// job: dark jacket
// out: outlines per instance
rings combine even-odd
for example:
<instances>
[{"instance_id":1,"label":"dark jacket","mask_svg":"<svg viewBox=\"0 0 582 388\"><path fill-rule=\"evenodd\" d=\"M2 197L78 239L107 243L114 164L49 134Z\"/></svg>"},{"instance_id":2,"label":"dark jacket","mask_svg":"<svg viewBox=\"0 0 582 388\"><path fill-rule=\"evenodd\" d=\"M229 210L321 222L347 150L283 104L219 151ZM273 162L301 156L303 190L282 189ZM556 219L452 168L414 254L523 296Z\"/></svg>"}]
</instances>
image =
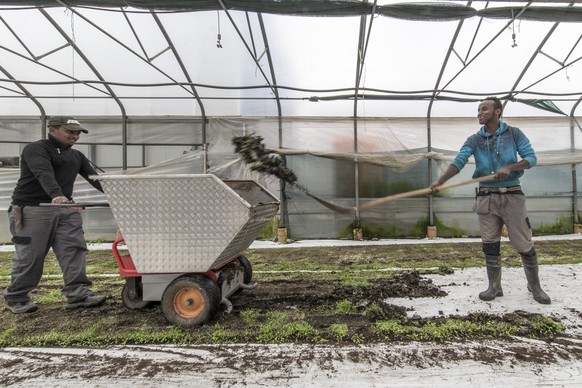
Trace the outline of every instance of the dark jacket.
<instances>
[{"instance_id":1,"label":"dark jacket","mask_svg":"<svg viewBox=\"0 0 582 388\"><path fill-rule=\"evenodd\" d=\"M39 140L24 147L21 157L20 167L21 173L12 197L12 205L31 206L36 206L40 203L50 203L54 197L64 196L72 200L73 186L78 173L98 190L104 192L99 182L89 179L89 176L97 174L84 154L72 148L65 148L51 136L47 139Z\"/></svg>"}]
</instances>

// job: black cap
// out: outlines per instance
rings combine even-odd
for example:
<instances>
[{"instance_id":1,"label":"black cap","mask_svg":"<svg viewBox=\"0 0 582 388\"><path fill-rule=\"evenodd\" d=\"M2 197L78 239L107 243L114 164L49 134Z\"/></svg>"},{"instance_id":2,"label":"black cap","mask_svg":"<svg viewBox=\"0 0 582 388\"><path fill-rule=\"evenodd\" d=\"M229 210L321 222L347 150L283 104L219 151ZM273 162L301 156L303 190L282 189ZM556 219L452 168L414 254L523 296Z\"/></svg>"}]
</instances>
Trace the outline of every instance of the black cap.
<instances>
[{"instance_id":1,"label":"black cap","mask_svg":"<svg viewBox=\"0 0 582 388\"><path fill-rule=\"evenodd\" d=\"M77 120L72 117L60 116L56 116L50 118L48 122L48 127L63 127L69 130L74 131L80 131L86 133L89 131L82 127L78 120Z\"/></svg>"}]
</instances>

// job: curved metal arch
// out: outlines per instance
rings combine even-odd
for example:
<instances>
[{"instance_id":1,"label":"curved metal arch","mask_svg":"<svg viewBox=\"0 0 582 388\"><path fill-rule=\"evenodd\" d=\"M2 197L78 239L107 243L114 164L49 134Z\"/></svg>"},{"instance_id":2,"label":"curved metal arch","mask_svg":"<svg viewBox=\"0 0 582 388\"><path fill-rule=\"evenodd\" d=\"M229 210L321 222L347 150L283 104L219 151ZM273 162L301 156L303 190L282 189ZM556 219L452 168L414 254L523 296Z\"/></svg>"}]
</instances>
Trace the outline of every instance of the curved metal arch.
<instances>
[{"instance_id":1,"label":"curved metal arch","mask_svg":"<svg viewBox=\"0 0 582 388\"><path fill-rule=\"evenodd\" d=\"M510 99L514 98L519 92L515 93L517 87L522 78L523 78L538 55L544 46L560 24L560 22L555 22L532 55L520 74L511 88L511 92L507 100L504 101L503 105L504 109ZM576 224L578 221L578 214L577 187L576 166L575 163L572 167L571 177L572 183L572 210L573 220ZM574 145L573 125L571 125L571 135L572 149ZM571 7L574 4L570 4ZM571 119L573 119L573 115Z\"/></svg>"},{"instance_id":2,"label":"curved metal arch","mask_svg":"<svg viewBox=\"0 0 582 388\"><path fill-rule=\"evenodd\" d=\"M267 83L269 87L272 91L274 95L278 95L276 90L277 88L273 85L271 80L267 76L260 65L252 50L244 38L238 26L230 14L228 9L222 0L217 0L220 5L227 16L232 25L235 29L245 47L251 56L257 67L260 72Z\"/></svg>"},{"instance_id":3,"label":"curved metal arch","mask_svg":"<svg viewBox=\"0 0 582 388\"><path fill-rule=\"evenodd\" d=\"M86 22L104 34L117 43L126 50L141 59L161 74L162 74L170 80L176 85L180 85L184 90L188 90L174 79L155 65L148 59L146 59L127 46L80 13L70 7L65 3L59 0L56 0L62 5L68 9L74 14L80 17ZM85 58L84 58L86 62L99 78L110 93L120 106L122 113L122 168L127 170L127 122L128 118L124 107L120 99L115 94L105 79L101 77L92 64ZM200 105L203 118L202 122L203 128L203 142L205 145L206 124L204 108L202 103L193 86L191 86L194 95L197 99ZM125 14L125 11L122 9L123 14L130 25L130 28L134 31ZM68 40L71 45L74 47L76 46ZM179 60L180 66L184 65ZM188 78L189 83L192 84L191 80ZM55 25L54 20L52 25ZM165 29L161 32L164 33Z\"/></svg>"},{"instance_id":4,"label":"curved metal arch","mask_svg":"<svg viewBox=\"0 0 582 388\"><path fill-rule=\"evenodd\" d=\"M10 79L11 79L13 84L15 85L38 107L41 114L41 138L45 138L47 133L43 130L46 126L46 113L44 108L42 104L19 82L2 66L0 64L0 71L6 75ZM33 54L29 50L27 46L21 41L11 28L1 16L0 19L10 32L14 35L29 54Z\"/></svg>"},{"instance_id":5,"label":"curved metal arch","mask_svg":"<svg viewBox=\"0 0 582 388\"><path fill-rule=\"evenodd\" d=\"M279 147L282 148L282 111L281 100L277 85L276 77L266 30L261 13L257 13L260 28L264 47L271 75L271 81L263 70L256 56L254 41L247 13L247 21L251 35L251 44L253 45L253 49L251 49L242 34L240 29L230 14L226 6L222 0L217 0L220 6L225 13L254 62L260 72L274 95L277 109L279 140ZM288 225L287 202L284 195L285 186L285 182L281 180L281 191L283 199L282 204L282 216L284 225Z\"/></svg>"},{"instance_id":6,"label":"curved metal arch","mask_svg":"<svg viewBox=\"0 0 582 388\"><path fill-rule=\"evenodd\" d=\"M122 140L123 144L122 151L122 168L127 170L127 114L124 105L93 64L85 55L83 52L68 35L43 8L39 8L39 10L75 51L83 60L100 81L104 82L104 86L118 105L120 109L122 117ZM59 1L64 6L70 9L68 5Z\"/></svg>"},{"instance_id":7,"label":"curved metal arch","mask_svg":"<svg viewBox=\"0 0 582 388\"><path fill-rule=\"evenodd\" d=\"M500 30L491 40L482 47L480 51L471 58L468 62L464 63L463 68L456 73L449 81L449 82L444 85L443 89L447 87L451 83L465 70L467 69L469 65L493 43L506 29L509 26L524 12L532 5L533 1L529 1L522 9L518 14L514 15L514 17L506 23L506 25L502 28Z\"/></svg>"},{"instance_id":8,"label":"curved metal arch","mask_svg":"<svg viewBox=\"0 0 582 388\"><path fill-rule=\"evenodd\" d=\"M281 98L279 94L279 90L274 67L270 50L270 47L267 34L262 15L263 14L259 13L257 15L261 31L261 35L263 40L264 49L266 54L272 81L272 89L274 94L277 107L278 115L279 144L279 147L282 148L282 111ZM256 54L255 52L254 58L256 58ZM249 25L249 31L250 29L250 23ZM252 36L252 30L251 32L251 38ZM254 41L253 44L254 47Z\"/></svg>"},{"instance_id":9,"label":"curved metal arch","mask_svg":"<svg viewBox=\"0 0 582 388\"><path fill-rule=\"evenodd\" d=\"M261 12L257 14L263 42L264 48L267 58L274 88L274 94L277 107L278 117L278 130L279 148L283 148L283 136L282 113L282 108L281 99L277 82L276 75L271 54L267 33ZM289 225L288 202L285 194L286 184L285 180L280 180L281 204L281 220L282 222L281 227L285 227ZM247 20L252 40L252 32L247 12ZM286 165L286 156L281 156L285 165ZM253 48L254 46L254 40L253 42ZM255 58L256 56L256 50L255 52Z\"/></svg>"},{"instance_id":10,"label":"curved metal arch","mask_svg":"<svg viewBox=\"0 0 582 388\"><path fill-rule=\"evenodd\" d=\"M269 45L267 34L262 15L261 12L257 14L258 19L264 46L264 49L266 54L272 81L273 91L277 106L279 119L282 117L282 109L278 86L276 79L276 76ZM281 123L280 119L279 121L280 125ZM281 126L279 129L281 130ZM282 144L279 145L282 146Z\"/></svg>"},{"instance_id":11,"label":"curved metal arch","mask_svg":"<svg viewBox=\"0 0 582 388\"><path fill-rule=\"evenodd\" d=\"M504 108L511 99L515 97L519 92L515 93L517 87L542 49L556 29L560 23L559 21L552 26L546 35L530 58L526 64L517 78L513 86L511 87L508 99L504 101L503 106Z\"/></svg>"},{"instance_id":12,"label":"curved metal arch","mask_svg":"<svg viewBox=\"0 0 582 388\"><path fill-rule=\"evenodd\" d=\"M432 135L431 126L432 108L435 100L439 92L438 88L443 76L452 52L454 51L454 46L464 23L464 19L461 19L458 24L444 59L438 76L435 85L427 110L427 151L432 152ZM434 225L434 217L433 196L429 194L428 199L429 223L430 227ZM427 159L428 167L428 186L433 178L432 177L433 172L432 163L432 159Z\"/></svg>"},{"instance_id":13,"label":"curved metal arch","mask_svg":"<svg viewBox=\"0 0 582 388\"><path fill-rule=\"evenodd\" d=\"M207 157L206 134L206 117L205 108L203 103L193 83L189 73L184 64L181 58L170 37L156 13L152 11L151 14L170 48L183 73L190 85L192 91L199 106L201 111L202 121L202 144L204 144L204 173L207 169Z\"/></svg>"},{"instance_id":14,"label":"curved metal arch","mask_svg":"<svg viewBox=\"0 0 582 388\"><path fill-rule=\"evenodd\" d=\"M374 0L370 21L366 32L367 19L367 15L360 15L360 26L357 51L356 74L355 78L353 120L354 132L354 153L357 157L354 161L354 176L355 208L359 209L360 198L359 183L359 162L357 158L358 151L358 121L359 123L358 106L359 100L365 98L364 94L360 97L360 87L369 40L371 35L373 22L377 7L377 0ZM356 210L355 218L359 219L360 215L358 210Z\"/></svg>"},{"instance_id":15,"label":"curved metal arch","mask_svg":"<svg viewBox=\"0 0 582 388\"><path fill-rule=\"evenodd\" d=\"M581 96L573 106L570 113L570 117L575 117L575 112L578 107L582 102L582 98Z\"/></svg>"},{"instance_id":16,"label":"curved metal arch","mask_svg":"<svg viewBox=\"0 0 582 388\"><path fill-rule=\"evenodd\" d=\"M155 65L147 58L142 57L141 55L129 47L89 19L74 9L69 10L82 19L87 23L122 47L128 52L134 55L154 69L168 79L175 85L180 86L186 93L193 94L188 89L179 82L172 77L161 69ZM130 28L133 29L131 25L130 24Z\"/></svg>"},{"instance_id":17,"label":"curved metal arch","mask_svg":"<svg viewBox=\"0 0 582 388\"><path fill-rule=\"evenodd\" d=\"M259 24L261 31L265 53L267 57L271 79L264 72L257 58L253 35L248 16L248 12L246 13L247 17L247 22L251 36L251 42L253 50L249 45L244 38L240 29L232 17L223 0L216 0L228 18L261 74L274 95L275 103L277 108L279 147L282 148L282 107L279 92L277 85L276 76L271 54L266 30L261 13L257 13ZM281 180L281 185L280 189L283 197L282 204L282 214L283 226L288 224L287 202L284 195L285 189L285 182Z\"/></svg>"},{"instance_id":18,"label":"curved metal arch","mask_svg":"<svg viewBox=\"0 0 582 388\"><path fill-rule=\"evenodd\" d=\"M90 60L86 56L83 52L69 36L43 8L38 8L39 12L41 12L45 17L59 33L83 60L100 81L102 81L104 86L107 90L112 98L116 101L124 117L126 116L125 108L123 104L116 94L111 88L104 78ZM63 3L63 5L69 9L69 6Z\"/></svg>"},{"instance_id":19,"label":"curved metal arch","mask_svg":"<svg viewBox=\"0 0 582 388\"><path fill-rule=\"evenodd\" d=\"M57 69L40 62L34 58L30 58L26 56L8 48L0 44L0 49L4 50L29 62L31 62L38 66L45 68L73 81L76 83L82 84L88 87L101 93L105 96L109 96L106 92L93 85L93 83L81 80ZM24 48L28 51L27 47Z\"/></svg>"},{"instance_id":20,"label":"curved metal arch","mask_svg":"<svg viewBox=\"0 0 582 388\"><path fill-rule=\"evenodd\" d=\"M165 39L177 62L181 69L189 84L193 94L199 104L201 111L202 117L205 118L206 117L204 105L201 100L199 95L194 85L189 73L184 64L176 48L161 21L155 12L150 12Z\"/></svg>"},{"instance_id":21,"label":"curved metal arch","mask_svg":"<svg viewBox=\"0 0 582 388\"><path fill-rule=\"evenodd\" d=\"M46 137L46 133L43 128L46 128L46 114L45 110L43 106L38 99L34 96L18 81L0 64L0 71L5 74L8 78L12 80L12 83L18 87L34 104L38 107L41 114L41 137L44 138Z\"/></svg>"}]
</instances>

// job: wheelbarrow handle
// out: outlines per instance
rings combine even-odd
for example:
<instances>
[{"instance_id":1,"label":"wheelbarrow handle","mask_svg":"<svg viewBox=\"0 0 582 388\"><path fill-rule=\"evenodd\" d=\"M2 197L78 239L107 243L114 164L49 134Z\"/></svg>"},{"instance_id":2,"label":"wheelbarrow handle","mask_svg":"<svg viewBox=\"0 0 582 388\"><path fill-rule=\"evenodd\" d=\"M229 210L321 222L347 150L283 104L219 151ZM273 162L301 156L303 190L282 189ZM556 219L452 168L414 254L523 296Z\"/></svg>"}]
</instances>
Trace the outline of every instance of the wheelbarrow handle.
<instances>
[{"instance_id":1,"label":"wheelbarrow handle","mask_svg":"<svg viewBox=\"0 0 582 388\"><path fill-rule=\"evenodd\" d=\"M428 195L433 191L428 187L426 188L396 194L376 199L372 201L366 203L359 207L360 211L366 210L395 200L423 195ZM489 181L496 179L498 175L495 174L468 180L446 184L441 185L436 187L437 190L441 190L455 187L465 185Z\"/></svg>"},{"instance_id":2,"label":"wheelbarrow handle","mask_svg":"<svg viewBox=\"0 0 582 388\"><path fill-rule=\"evenodd\" d=\"M40 203L39 206L48 207L74 207L78 208L97 207L108 207L111 205L107 202L70 202L68 203L59 203L61 204L53 203Z\"/></svg>"}]
</instances>

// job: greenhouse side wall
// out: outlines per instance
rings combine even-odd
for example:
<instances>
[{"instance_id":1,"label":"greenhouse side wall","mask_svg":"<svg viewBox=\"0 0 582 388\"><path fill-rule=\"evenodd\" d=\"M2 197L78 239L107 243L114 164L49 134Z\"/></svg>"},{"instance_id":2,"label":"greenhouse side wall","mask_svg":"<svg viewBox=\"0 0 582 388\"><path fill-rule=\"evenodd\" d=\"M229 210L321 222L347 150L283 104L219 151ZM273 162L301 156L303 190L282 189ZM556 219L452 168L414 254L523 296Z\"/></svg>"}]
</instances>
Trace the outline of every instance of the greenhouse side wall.
<instances>
[{"instance_id":1,"label":"greenhouse side wall","mask_svg":"<svg viewBox=\"0 0 582 388\"><path fill-rule=\"evenodd\" d=\"M477 129L473 118L433 118L432 123L435 138L431 154L426 146L427 136L426 122L423 118L365 119L359 124L358 151L362 157L354 164L354 121L344 118L285 118L282 123L282 139L278 139L278 118L252 117L211 118L207 126L208 170L223 179L256 179L280 199L279 181L251 171L234 152L231 138L245 134L259 134L268 148L277 149L282 143L283 149L295 152L286 156L287 165L296 173L299 183L311 193L344 208L355 208L357 197L360 206L374 199L398 193L424 188L444 170L467 136ZM475 185L461 186L446 190L433 197L431 214L427 195L387 203L358 213L340 213L327 208L293 185L287 185L284 194L287 212L280 222L285 222L291 239L324 238L352 238L352 229L355 222L361 223L366 238L424 238L431 218L437 226L439 237L479 236L477 217L472 211ZM521 180L526 195L531 224L536 234L570 233L582 200L582 165L578 160L582 146L582 132L571 128L569 120L562 118L514 118L507 121L521 126L539 155L538 166L525 172ZM128 118L128 137L132 143L125 147L128 163L128 171L138 173L203 173L203 158L199 144L202 140L200 119L190 117ZM79 117L92 131L76 147L107 172L121 171L123 157L122 120L117 117ZM41 124L39 118L23 117L2 117L0 121L0 156L14 160L26 144L41 137ZM88 241L111 241L116 236L117 224L108 208L89 208L82 212ZM10 242L7 212L19 173L18 166L1 166L0 171L0 242ZM105 197L79 177L74 194L76 201L104 201ZM470 164L449 182L471 180L474 166ZM163 137L155 135L160 125L170 129L171 136ZM382 156L379 162L373 157Z\"/></svg>"}]
</instances>

